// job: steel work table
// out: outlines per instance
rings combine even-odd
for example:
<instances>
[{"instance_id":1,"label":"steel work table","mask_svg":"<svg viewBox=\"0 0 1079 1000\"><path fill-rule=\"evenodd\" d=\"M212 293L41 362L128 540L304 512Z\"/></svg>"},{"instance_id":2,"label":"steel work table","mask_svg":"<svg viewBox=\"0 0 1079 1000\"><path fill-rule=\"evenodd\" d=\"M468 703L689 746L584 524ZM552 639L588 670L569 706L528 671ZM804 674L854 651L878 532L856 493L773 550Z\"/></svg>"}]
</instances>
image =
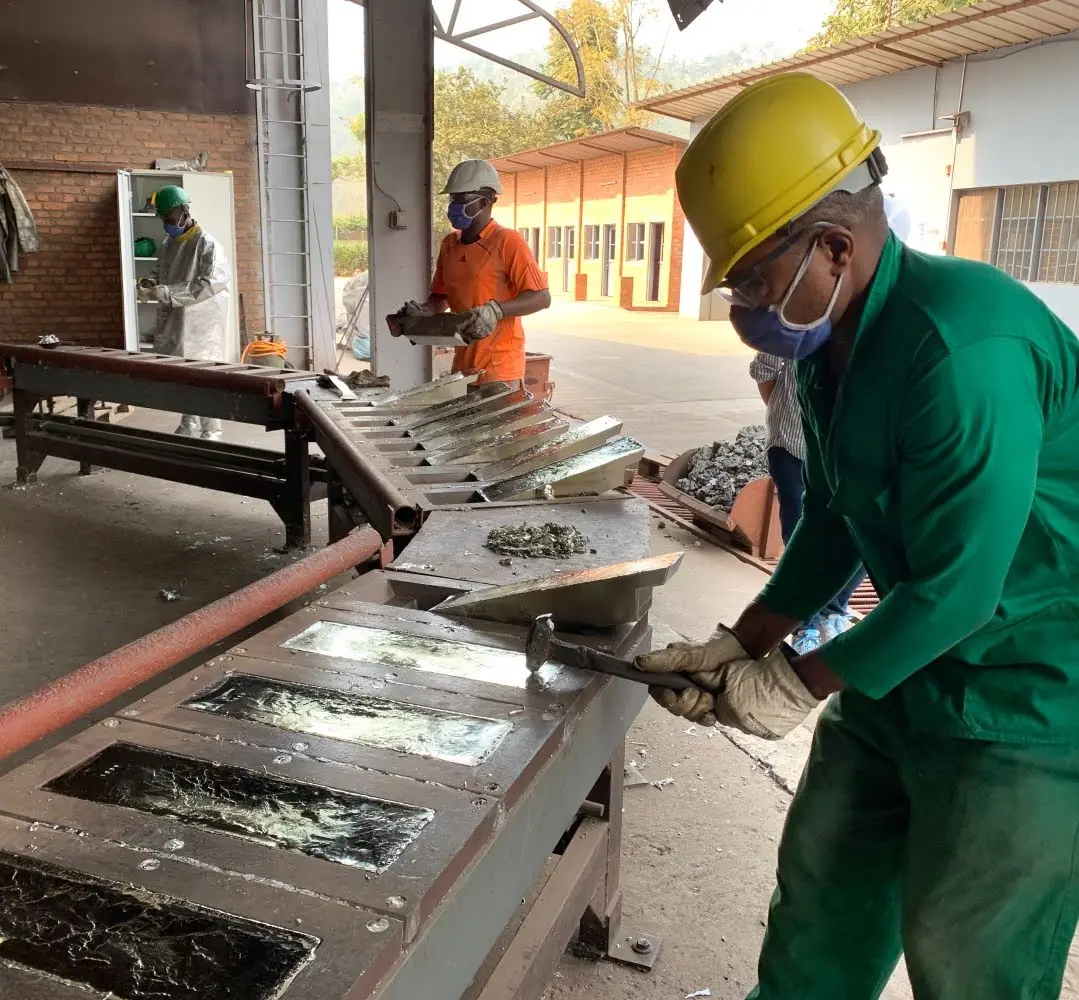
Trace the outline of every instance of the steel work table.
<instances>
[{"instance_id":1,"label":"steel work table","mask_svg":"<svg viewBox=\"0 0 1079 1000\"><path fill-rule=\"evenodd\" d=\"M310 503L325 496L327 475L323 461L309 458L309 433L296 428L292 394L301 390L318 398L329 392L318 387L316 373L200 361L113 349L0 344L0 359L8 359L12 379L18 482L31 482L46 457L53 456L79 462L84 474L95 465L248 496L269 501L285 524L287 547L310 545ZM284 452L204 441L92 421L96 401L105 401L255 424L285 434ZM76 398L78 418L34 415L38 403L60 396Z\"/></svg>"},{"instance_id":2,"label":"steel work table","mask_svg":"<svg viewBox=\"0 0 1079 1000\"><path fill-rule=\"evenodd\" d=\"M628 951L620 924L619 866L625 734L646 699L643 686L550 664L533 676L524 668L524 628L451 619L418 609L394 590L392 575L375 571L347 585L0 778L0 995L29 1000L104 1000L105 996L230 1000L483 1000L538 999L574 929L600 953ZM651 638L647 618L583 641L630 656ZM547 876L527 913L521 907L545 872ZM515 917L522 921L512 941L500 940Z\"/></svg>"}]
</instances>

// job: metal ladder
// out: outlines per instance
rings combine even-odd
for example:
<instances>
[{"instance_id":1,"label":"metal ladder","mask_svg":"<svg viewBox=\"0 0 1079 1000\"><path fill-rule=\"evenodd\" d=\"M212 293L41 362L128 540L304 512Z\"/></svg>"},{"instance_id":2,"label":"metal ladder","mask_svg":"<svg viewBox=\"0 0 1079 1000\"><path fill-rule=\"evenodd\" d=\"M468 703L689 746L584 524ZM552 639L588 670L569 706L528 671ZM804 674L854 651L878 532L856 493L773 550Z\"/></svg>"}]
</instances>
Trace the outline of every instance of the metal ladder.
<instances>
[{"instance_id":1,"label":"metal ladder","mask_svg":"<svg viewBox=\"0 0 1079 1000\"><path fill-rule=\"evenodd\" d=\"M256 110L262 225L262 257L266 331L283 339L289 350L289 359L298 367L310 367L312 356L311 238L307 180L308 175L305 94L322 86L306 81L303 30L303 0L253 0L252 32L256 78L247 85L257 93Z\"/></svg>"}]
</instances>

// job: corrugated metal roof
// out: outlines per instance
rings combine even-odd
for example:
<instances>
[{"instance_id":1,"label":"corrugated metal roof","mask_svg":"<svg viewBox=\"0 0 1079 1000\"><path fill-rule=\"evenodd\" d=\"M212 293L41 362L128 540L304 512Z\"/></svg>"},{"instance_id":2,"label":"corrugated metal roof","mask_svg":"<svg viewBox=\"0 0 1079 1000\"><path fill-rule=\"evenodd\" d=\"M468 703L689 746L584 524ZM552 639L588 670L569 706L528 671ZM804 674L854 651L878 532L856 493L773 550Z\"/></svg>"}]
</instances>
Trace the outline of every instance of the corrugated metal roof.
<instances>
[{"instance_id":1,"label":"corrugated metal roof","mask_svg":"<svg viewBox=\"0 0 1079 1000\"><path fill-rule=\"evenodd\" d=\"M686 146L686 140L666 133L634 126L613 130L559 143L506 155L489 161L501 172L514 173L578 162L663 146Z\"/></svg>"},{"instance_id":2,"label":"corrugated metal roof","mask_svg":"<svg viewBox=\"0 0 1079 1000\"><path fill-rule=\"evenodd\" d=\"M876 34L861 36L841 44L804 53L783 60L731 74L637 103L636 107L690 121L711 116L749 84L783 71L804 70L838 86L888 75L925 65L939 65L948 60L1059 35L1079 29L1079 2L1075 0L988 0L970 6Z\"/></svg>"}]
</instances>

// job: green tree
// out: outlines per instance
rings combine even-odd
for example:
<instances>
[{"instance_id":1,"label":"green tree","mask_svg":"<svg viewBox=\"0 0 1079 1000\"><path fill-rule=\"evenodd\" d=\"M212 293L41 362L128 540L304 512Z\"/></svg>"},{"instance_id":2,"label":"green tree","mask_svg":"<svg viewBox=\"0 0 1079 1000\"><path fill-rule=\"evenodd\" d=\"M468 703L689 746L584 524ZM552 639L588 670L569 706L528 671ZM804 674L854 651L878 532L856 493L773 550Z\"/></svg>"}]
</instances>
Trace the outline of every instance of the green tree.
<instances>
[{"instance_id":1,"label":"green tree","mask_svg":"<svg viewBox=\"0 0 1079 1000\"><path fill-rule=\"evenodd\" d=\"M837 0L835 8L825 21L820 32L811 39L807 48L814 49L838 44L864 34L875 33L909 22L923 19L969 5L973 0Z\"/></svg>"},{"instance_id":2,"label":"green tree","mask_svg":"<svg viewBox=\"0 0 1079 1000\"><path fill-rule=\"evenodd\" d=\"M360 153L352 154L344 154L333 157L331 163L332 179L364 180L366 176L365 145L366 127L364 114L360 113L348 119L348 130L359 144Z\"/></svg>"},{"instance_id":3,"label":"green tree","mask_svg":"<svg viewBox=\"0 0 1079 1000\"><path fill-rule=\"evenodd\" d=\"M551 141L542 121L535 114L509 107L502 101L503 88L496 83L479 79L471 69L459 68L455 70L440 70L435 74L434 89L435 122L432 152L432 177L436 189L440 190L454 165L465 159L489 159Z\"/></svg>"},{"instance_id":4,"label":"green tree","mask_svg":"<svg viewBox=\"0 0 1079 1000\"><path fill-rule=\"evenodd\" d=\"M541 83L536 83L536 92L544 99L547 130L555 140L567 140L618 127L625 117L626 103L622 80L625 69L620 41L620 20L616 11L600 0L572 0L553 13L576 43L581 57L586 83L586 97L579 98ZM572 57L560 35L552 29L546 50L543 72L557 80L576 81L576 71Z\"/></svg>"},{"instance_id":5,"label":"green tree","mask_svg":"<svg viewBox=\"0 0 1079 1000\"><path fill-rule=\"evenodd\" d=\"M546 118L523 109L510 108L503 100L503 88L497 83L480 79L471 69L459 68L455 70L440 70L435 74L434 89L435 124L432 151L432 174L434 202L433 218L436 242L450 230L445 217L445 198L440 193L452 168L464 159L491 159L518 150L546 144L554 140L546 128Z\"/></svg>"}]
</instances>

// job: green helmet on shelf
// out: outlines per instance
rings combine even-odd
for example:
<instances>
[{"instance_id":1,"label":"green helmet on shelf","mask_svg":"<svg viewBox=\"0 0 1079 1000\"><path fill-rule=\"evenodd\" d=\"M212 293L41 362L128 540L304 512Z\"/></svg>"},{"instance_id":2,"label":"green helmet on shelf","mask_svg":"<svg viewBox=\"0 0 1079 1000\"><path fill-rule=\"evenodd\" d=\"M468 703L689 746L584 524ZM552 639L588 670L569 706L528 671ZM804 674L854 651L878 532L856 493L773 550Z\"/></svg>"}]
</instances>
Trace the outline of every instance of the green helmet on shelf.
<instances>
[{"instance_id":1,"label":"green helmet on shelf","mask_svg":"<svg viewBox=\"0 0 1079 1000\"><path fill-rule=\"evenodd\" d=\"M157 216L162 218L178 206L186 206L190 204L190 198L184 188L174 185L166 185L156 192L154 203Z\"/></svg>"}]
</instances>

